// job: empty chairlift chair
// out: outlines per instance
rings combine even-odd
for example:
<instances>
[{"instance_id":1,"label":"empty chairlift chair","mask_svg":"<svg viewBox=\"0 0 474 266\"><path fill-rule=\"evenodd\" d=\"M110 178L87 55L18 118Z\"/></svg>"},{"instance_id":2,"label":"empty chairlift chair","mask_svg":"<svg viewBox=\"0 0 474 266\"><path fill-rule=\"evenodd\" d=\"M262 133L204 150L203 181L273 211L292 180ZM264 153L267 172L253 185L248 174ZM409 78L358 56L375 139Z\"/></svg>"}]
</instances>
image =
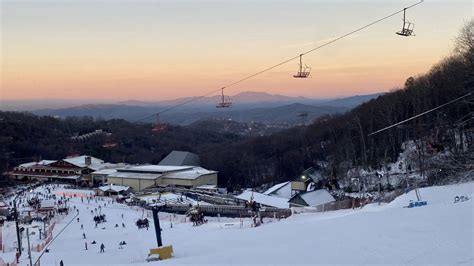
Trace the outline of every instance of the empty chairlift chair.
<instances>
[{"instance_id":1,"label":"empty chairlift chair","mask_svg":"<svg viewBox=\"0 0 474 266\"><path fill-rule=\"evenodd\" d=\"M414 24L409 22L405 17L406 11L406 7L403 12L403 23L402 30L395 33L401 36L415 36L414 29Z\"/></svg>"},{"instance_id":2,"label":"empty chairlift chair","mask_svg":"<svg viewBox=\"0 0 474 266\"><path fill-rule=\"evenodd\" d=\"M293 75L294 78L306 78L310 77L310 74L311 68L306 65L303 68L302 58L303 54L300 54L300 55L299 72L298 70L297 74Z\"/></svg>"}]
</instances>

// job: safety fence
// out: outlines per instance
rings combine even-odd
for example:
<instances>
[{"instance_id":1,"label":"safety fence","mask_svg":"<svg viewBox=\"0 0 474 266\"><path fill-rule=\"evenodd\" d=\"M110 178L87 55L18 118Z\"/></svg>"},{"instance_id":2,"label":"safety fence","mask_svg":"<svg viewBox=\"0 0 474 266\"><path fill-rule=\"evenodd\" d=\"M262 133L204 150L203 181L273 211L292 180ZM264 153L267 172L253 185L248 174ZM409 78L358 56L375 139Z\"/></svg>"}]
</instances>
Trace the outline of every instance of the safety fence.
<instances>
[{"instance_id":1,"label":"safety fence","mask_svg":"<svg viewBox=\"0 0 474 266\"><path fill-rule=\"evenodd\" d=\"M46 234L45 233L46 237L45 240L40 244L38 244L34 247L32 249L33 251L40 252L50 243L53 238L53 234L52 233L55 226L55 223L52 223L48 228Z\"/></svg>"},{"instance_id":2,"label":"safety fence","mask_svg":"<svg viewBox=\"0 0 474 266\"><path fill-rule=\"evenodd\" d=\"M222 205L202 205L197 208L205 215L208 216L234 217L251 217L254 215L251 209L245 208L244 206ZM259 209L261 217L274 218L285 218L291 215L291 209L285 209L269 207ZM191 207L187 205L173 204L166 204L159 207L159 211L165 212L181 214L185 214Z\"/></svg>"}]
</instances>

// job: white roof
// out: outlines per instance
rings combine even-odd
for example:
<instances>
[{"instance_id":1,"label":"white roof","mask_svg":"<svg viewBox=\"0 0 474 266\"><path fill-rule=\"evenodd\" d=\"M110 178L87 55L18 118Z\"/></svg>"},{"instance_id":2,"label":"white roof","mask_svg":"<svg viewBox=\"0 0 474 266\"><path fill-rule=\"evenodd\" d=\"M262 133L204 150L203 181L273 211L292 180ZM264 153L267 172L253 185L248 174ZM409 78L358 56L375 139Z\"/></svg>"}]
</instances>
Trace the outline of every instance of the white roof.
<instances>
[{"instance_id":1,"label":"white roof","mask_svg":"<svg viewBox=\"0 0 474 266\"><path fill-rule=\"evenodd\" d=\"M289 204L287 199L283 198L270 196L255 192L253 192L253 200L263 205L280 208L289 208ZM241 199L248 201L251 199L252 195L252 191L246 190L248 191L245 191L241 194L235 197Z\"/></svg>"},{"instance_id":2,"label":"white roof","mask_svg":"<svg viewBox=\"0 0 474 266\"><path fill-rule=\"evenodd\" d=\"M127 172L115 172L117 173L110 174L109 177L114 178L120 178L139 179L145 179L154 180L162 176L163 175L159 173L153 174L147 173Z\"/></svg>"},{"instance_id":3,"label":"white roof","mask_svg":"<svg viewBox=\"0 0 474 266\"><path fill-rule=\"evenodd\" d=\"M154 165L140 165L142 166L137 166L118 169L121 171L133 171L140 172L140 171L147 172L154 172L161 173L166 172L183 170L187 169L191 169L194 167L192 166L174 166Z\"/></svg>"},{"instance_id":4,"label":"white roof","mask_svg":"<svg viewBox=\"0 0 474 266\"><path fill-rule=\"evenodd\" d=\"M80 156L63 159L63 161L64 161L79 167L87 167L87 165L85 163L85 158L87 157L91 157L91 165L103 164L104 162L104 161L94 157L85 155Z\"/></svg>"},{"instance_id":5,"label":"white roof","mask_svg":"<svg viewBox=\"0 0 474 266\"><path fill-rule=\"evenodd\" d=\"M286 182L280 183L273 186L264 192L262 193L266 195L271 195L289 199L290 197L291 199L291 186L290 181L288 181Z\"/></svg>"},{"instance_id":6,"label":"white roof","mask_svg":"<svg viewBox=\"0 0 474 266\"><path fill-rule=\"evenodd\" d=\"M87 167L89 168L96 171L104 169L118 168L119 166L117 164L109 163L93 163Z\"/></svg>"},{"instance_id":7,"label":"white roof","mask_svg":"<svg viewBox=\"0 0 474 266\"><path fill-rule=\"evenodd\" d=\"M32 162L21 164L20 163L19 167L24 167L26 168L34 166L45 166L53 163L57 161L53 160L41 160L43 161L36 162Z\"/></svg>"},{"instance_id":8,"label":"white roof","mask_svg":"<svg viewBox=\"0 0 474 266\"><path fill-rule=\"evenodd\" d=\"M163 178L182 179L196 179L203 175L218 173L215 171L208 170L201 167L195 167L189 170L172 172L164 174Z\"/></svg>"},{"instance_id":9,"label":"white roof","mask_svg":"<svg viewBox=\"0 0 474 266\"><path fill-rule=\"evenodd\" d=\"M115 169L104 169L96 171L95 171L90 174L103 175L109 175L117 172L117 170Z\"/></svg>"},{"instance_id":10,"label":"white roof","mask_svg":"<svg viewBox=\"0 0 474 266\"><path fill-rule=\"evenodd\" d=\"M110 184L108 185L102 186L97 189L100 189L102 191L110 191L119 192L128 190L131 187L118 185Z\"/></svg>"},{"instance_id":11,"label":"white roof","mask_svg":"<svg viewBox=\"0 0 474 266\"><path fill-rule=\"evenodd\" d=\"M197 189L201 189L206 190L210 189L213 190L217 188L217 186L215 185L202 185L195 188Z\"/></svg>"},{"instance_id":12,"label":"white roof","mask_svg":"<svg viewBox=\"0 0 474 266\"><path fill-rule=\"evenodd\" d=\"M41 200L41 208L53 208L55 205L55 201L53 200Z\"/></svg>"},{"instance_id":13,"label":"white roof","mask_svg":"<svg viewBox=\"0 0 474 266\"><path fill-rule=\"evenodd\" d=\"M312 207L331 202L335 201L334 197L325 189L321 189L317 190L300 194L300 196L308 205Z\"/></svg>"}]
</instances>

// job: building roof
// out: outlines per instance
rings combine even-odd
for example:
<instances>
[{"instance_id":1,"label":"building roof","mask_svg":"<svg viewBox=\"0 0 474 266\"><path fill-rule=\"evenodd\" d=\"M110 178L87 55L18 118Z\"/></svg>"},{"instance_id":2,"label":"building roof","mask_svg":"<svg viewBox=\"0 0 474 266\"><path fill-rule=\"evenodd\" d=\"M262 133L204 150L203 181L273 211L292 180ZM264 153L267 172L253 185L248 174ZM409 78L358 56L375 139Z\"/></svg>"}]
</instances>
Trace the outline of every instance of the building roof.
<instances>
[{"instance_id":1,"label":"building roof","mask_svg":"<svg viewBox=\"0 0 474 266\"><path fill-rule=\"evenodd\" d=\"M124 168L121 168L117 169L119 173L120 172L127 172L156 173L160 173L158 174L170 172L177 171L189 170L193 168L193 166L174 166L154 165L142 165L140 166L136 166Z\"/></svg>"},{"instance_id":2,"label":"building roof","mask_svg":"<svg viewBox=\"0 0 474 266\"><path fill-rule=\"evenodd\" d=\"M200 166L200 159L198 155L190 152L180 151L173 151L167 155L164 159L160 161L158 165L177 166Z\"/></svg>"},{"instance_id":3,"label":"building roof","mask_svg":"<svg viewBox=\"0 0 474 266\"><path fill-rule=\"evenodd\" d=\"M40 205L42 209L47 208L54 208L55 206L55 201L50 199L45 199L41 200L41 201Z\"/></svg>"},{"instance_id":4,"label":"building roof","mask_svg":"<svg viewBox=\"0 0 474 266\"><path fill-rule=\"evenodd\" d=\"M98 189L105 192L108 191L119 192L126 191L131 188L127 186L124 186L111 184L103 186L99 187L98 188Z\"/></svg>"},{"instance_id":5,"label":"building roof","mask_svg":"<svg viewBox=\"0 0 474 266\"><path fill-rule=\"evenodd\" d=\"M101 170L95 171L90 174L101 175L108 175L113 174L117 172L117 169L103 169Z\"/></svg>"},{"instance_id":6,"label":"building roof","mask_svg":"<svg viewBox=\"0 0 474 266\"><path fill-rule=\"evenodd\" d=\"M307 203L307 205L312 207L316 206L335 201L334 197L325 189L321 189L317 190L301 193L295 196L298 196Z\"/></svg>"},{"instance_id":7,"label":"building roof","mask_svg":"<svg viewBox=\"0 0 474 266\"><path fill-rule=\"evenodd\" d=\"M160 173L150 173L130 172L126 172L116 171L118 172L109 175L108 177L113 178L119 178L138 179L142 179L155 180L162 176L162 174Z\"/></svg>"},{"instance_id":8,"label":"building roof","mask_svg":"<svg viewBox=\"0 0 474 266\"><path fill-rule=\"evenodd\" d=\"M64 161L74 165L82 168L87 167L89 166L87 164L86 166L85 159L88 157L92 158L91 159L91 165L95 165L102 164L105 162L102 160L91 156L83 155L81 156L74 157L63 159L63 161Z\"/></svg>"},{"instance_id":9,"label":"building roof","mask_svg":"<svg viewBox=\"0 0 474 266\"><path fill-rule=\"evenodd\" d=\"M213 190L217 189L217 186L215 185L200 185L202 186L197 186L196 189L207 190Z\"/></svg>"},{"instance_id":10,"label":"building roof","mask_svg":"<svg viewBox=\"0 0 474 266\"><path fill-rule=\"evenodd\" d=\"M195 167L193 168L188 170L180 171L176 171L167 173L162 177L164 178L179 179L184 179L193 180L199 178L200 176L217 173L216 171L208 170L201 167Z\"/></svg>"},{"instance_id":11,"label":"building roof","mask_svg":"<svg viewBox=\"0 0 474 266\"><path fill-rule=\"evenodd\" d=\"M268 195L272 195L289 199L290 197L291 199L291 182L289 181L285 182L283 182L275 185L263 192L263 194Z\"/></svg>"},{"instance_id":12,"label":"building roof","mask_svg":"<svg viewBox=\"0 0 474 266\"><path fill-rule=\"evenodd\" d=\"M249 191L251 190L246 190L241 194L235 197L237 198L249 201L251 201L250 200L253 194L253 200L263 205L279 208L289 208L289 205L288 200L283 198L270 196L263 194L255 192Z\"/></svg>"},{"instance_id":13,"label":"building roof","mask_svg":"<svg viewBox=\"0 0 474 266\"><path fill-rule=\"evenodd\" d=\"M22 167L26 168L36 166L46 166L51 164L57 161L55 160L41 160L43 161L36 162L32 162L21 164L17 167Z\"/></svg>"}]
</instances>

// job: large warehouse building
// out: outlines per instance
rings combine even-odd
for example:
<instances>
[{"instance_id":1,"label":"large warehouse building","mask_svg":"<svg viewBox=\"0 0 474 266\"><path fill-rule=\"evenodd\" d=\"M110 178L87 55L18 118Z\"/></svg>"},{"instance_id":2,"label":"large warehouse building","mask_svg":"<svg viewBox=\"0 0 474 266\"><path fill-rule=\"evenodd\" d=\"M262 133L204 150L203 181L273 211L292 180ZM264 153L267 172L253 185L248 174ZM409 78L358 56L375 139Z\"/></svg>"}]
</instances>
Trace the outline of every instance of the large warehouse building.
<instances>
[{"instance_id":1,"label":"large warehouse building","mask_svg":"<svg viewBox=\"0 0 474 266\"><path fill-rule=\"evenodd\" d=\"M167 185L180 187L193 188L203 185L217 185L217 172L215 171L208 170L198 166L182 166L148 165L116 169L118 171L107 176L107 183L132 187L135 191L139 191L149 187L162 185L165 186Z\"/></svg>"}]
</instances>

